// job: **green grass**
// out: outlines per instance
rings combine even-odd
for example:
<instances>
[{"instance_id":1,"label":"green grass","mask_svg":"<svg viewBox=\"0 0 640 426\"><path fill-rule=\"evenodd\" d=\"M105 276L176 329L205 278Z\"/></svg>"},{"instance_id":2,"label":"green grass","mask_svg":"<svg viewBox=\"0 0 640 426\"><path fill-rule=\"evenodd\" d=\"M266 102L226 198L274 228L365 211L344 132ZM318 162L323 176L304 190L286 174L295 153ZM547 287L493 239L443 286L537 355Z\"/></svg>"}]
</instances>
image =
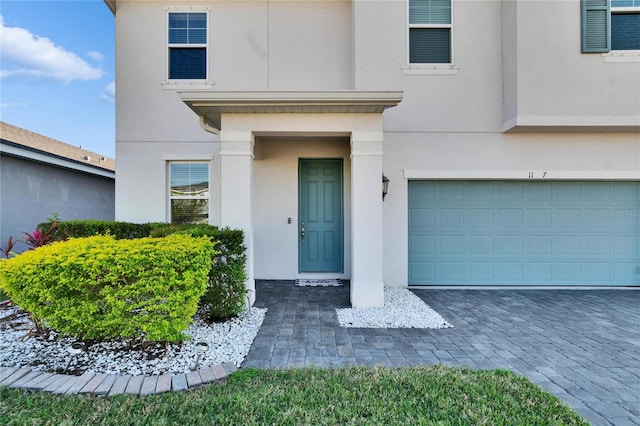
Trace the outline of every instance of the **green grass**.
<instances>
[{"instance_id":1,"label":"green grass","mask_svg":"<svg viewBox=\"0 0 640 426\"><path fill-rule=\"evenodd\" d=\"M369 425L584 425L588 424L557 398L526 379L504 370L484 371L436 366L392 369L387 368L305 369L287 371L242 369L222 382L210 384L194 391L147 396L121 396L109 398L86 396L60 396L44 393L33 393L0 388L0 416L4 425L243 425L272 424L339 425L346 424Z\"/></svg>"}]
</instances>

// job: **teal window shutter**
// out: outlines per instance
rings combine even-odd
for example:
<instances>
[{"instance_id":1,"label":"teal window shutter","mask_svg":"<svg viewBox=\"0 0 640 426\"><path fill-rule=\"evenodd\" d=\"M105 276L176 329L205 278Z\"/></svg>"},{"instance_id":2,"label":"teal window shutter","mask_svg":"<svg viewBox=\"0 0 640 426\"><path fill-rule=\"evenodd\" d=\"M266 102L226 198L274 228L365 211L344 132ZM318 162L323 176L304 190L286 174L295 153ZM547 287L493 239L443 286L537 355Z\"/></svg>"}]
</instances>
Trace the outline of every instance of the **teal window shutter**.
<instances>
[{"instance_id":1,"label":"teal window shutter","mask_svg":"<svg viewBox=\"0 0 640 426\"><path fill-rule=\"evenodd\" d=\"M611 49L611 21L610 0L581 0L581 49L582 53L598 53L609 52Z\"/></svg>"}]
</instances>

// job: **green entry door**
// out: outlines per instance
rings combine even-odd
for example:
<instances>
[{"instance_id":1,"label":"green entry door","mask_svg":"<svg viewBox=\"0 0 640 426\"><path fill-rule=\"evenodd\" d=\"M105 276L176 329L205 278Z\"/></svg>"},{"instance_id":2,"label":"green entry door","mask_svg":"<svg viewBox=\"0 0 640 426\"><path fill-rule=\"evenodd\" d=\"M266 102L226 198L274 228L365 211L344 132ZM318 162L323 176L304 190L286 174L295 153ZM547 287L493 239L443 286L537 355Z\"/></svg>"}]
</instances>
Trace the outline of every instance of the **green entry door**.
<instances>
[{"instance_id":1,"label":"green entry door","mask_svg":"<svg viewBox=\"0 0 640 426\"><path fill-rule=\"evenodd\" d=\"M342 159L301 159L299 163L299 221L298 225L299 257L299 272L343 272L343 190Z\"/></svg>"}]
</instances>

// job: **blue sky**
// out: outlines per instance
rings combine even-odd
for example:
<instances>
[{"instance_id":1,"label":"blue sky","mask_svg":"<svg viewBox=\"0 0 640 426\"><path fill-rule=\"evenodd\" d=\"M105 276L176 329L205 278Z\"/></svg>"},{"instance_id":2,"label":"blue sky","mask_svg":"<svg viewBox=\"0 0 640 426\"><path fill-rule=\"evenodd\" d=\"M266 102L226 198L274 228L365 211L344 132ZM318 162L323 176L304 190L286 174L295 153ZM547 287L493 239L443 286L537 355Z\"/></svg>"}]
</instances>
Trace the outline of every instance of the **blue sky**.
<instances>
[{"instance_id":1,"label":"blue sky","mask_svg":"<svg viewBox=\"0 0 640 426\"><path fill-rule=\"evenodd\" d=\"M5 122L74 145L111 157L115 155L115 96L114 16L102 0L1 0L0 5L0 119Z\"/></svg>"}]
</instances>

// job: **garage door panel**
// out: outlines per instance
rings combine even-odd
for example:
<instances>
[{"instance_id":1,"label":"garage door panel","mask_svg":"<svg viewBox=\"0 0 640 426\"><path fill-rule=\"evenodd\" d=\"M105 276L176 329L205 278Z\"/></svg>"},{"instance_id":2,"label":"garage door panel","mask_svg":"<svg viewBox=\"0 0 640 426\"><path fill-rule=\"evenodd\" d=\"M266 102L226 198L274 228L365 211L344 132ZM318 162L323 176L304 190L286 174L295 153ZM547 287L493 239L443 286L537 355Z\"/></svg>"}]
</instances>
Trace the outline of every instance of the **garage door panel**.
<instances>
[{"instance_id":1,"label":"garage door panel","mask_svg":"<svg viewBox=\"0 0 640 426\"><path fill-rule=\"evenodd\" d=\"M614 235L611 239L611 251L612 255L617 256L627 256L636 257L640 258L640 244L638 244L637 239L632 236L626 236Z\"/></svg>"},{"instance_id":2,"label":"garage door panel","mask_svg":"<svg viewBox=\"0 0 640 426\"><path fill-rule=\"evenodd\" d=\"M532 227L537 227L550 228L552 225L552 210L548 208L544 209L533 208L526 210L527 226Z\"/></svg>"},{"instance_id":3,"label":"garage door panel","mask_svg":"<svg viewBox=\"0 0 640 426\"><path fill-rule=\"evenodd\" d=\"M468 265L468 276L474 277L479 282L490 284L494 279L494 275L495 275L493 262L487 261L470 261Z\"/></svg>"},{"instance_id":4,"label":"garage door panel","mask_svg":"<svg viewBox=\"0 0 640 426\"><path fill-rule=\"evenodd\" d=\"M412 235L409 240L409 246L410 252L416 253L415 254L414 258L419 259L429 258L437 254L435 247L435 235Z\"/></svg>"},{"instance_id":5,"label":"garage door panel","mask_svg":"<svg viewBox=\"0 0 640 426\"><path fill-rule=\"evenodd\" d=\"M587 262L583 265L584 277L585 282L595 284L600 282L607 281L611 275L610 266L609 262L599 262L596 261L592 262Z\"/></svg>"},{"instance_id":6,"label":"garage door panel","mask_svg":"<svg viewBox=\"0 0 640 426\"><path fill-rule=\"evenodd\" d=\"M464 237L463 235L441 235L438 241L439 247L439 253L446 255L452 255L452 254L464 256L465 252Z\"/></svg>"},{"instance_id":7,"label":"garage door panel","mask_svg":"<svg viewBox=\"0 0 640 426\"><path fill-rule=\"evenodd\" d=\"M474 228L493 228L493 208L469 208L467 211L467 222L469 227Z\"/></svg>"},{"instance_id":8,"label":"garage door panel","mask_svg":"<svg viewBox=\"0 0 640 426\"><path fill-rule=\"evenodd\" d=\"M409 219L412 224L413 229L418 230L422 228L430 229L435 226L435 209L429 208L414 208L409 211Z\"/></svg>"},{"instance_id":9,"label":"garage door panel","mask_svg":"<svg viewBox=\"0 0 640 426\"><path fill-rule=\"evenodd\" d=\"M494 239L493 235L469 235L468 240L469 254L472 256L491 256L495 254L494 247Z\"/></svg>"},{"instance_id":10,"label":"garage door panel","mask_svg":"<svg viewBox=\"0 0 640 426\"><path fill-rule=\"evenodd\" d=\"M497 261L497 275L496 280L498 284L513 285L511 284L522 282L523 278L523 266L522 262L518 261Z\"/></svg>"},{"instance_id":11,"label":"garage door panel","mask_svg":"<svg viewBox=\"0 0 640 426\"><path fill-rule=\"evenodd\" d=\"M603 255L607 256L610 255L610 235L602 236L590 236L588 235L583 237L584 242L583 249L583 254L586 256L592 256L590 255L599 256Z\"/></svg>"},{"instance_id":12,"label":"garage door panel","mask_svg":"<svg viewBox=\"0 0 640 426\"><path fill-rule=\"evenodd\" d=\"M552 237L548 235L532 235L527 237L527 254L534 255L539 255L541 256L553 254L553 250Z\"/></svg>"},{"instance_id":13,"label":"garage door panel","mask_svg":"<svg viewBox=\"0 0 640 426\"><path fill-rule=\"evenodd\" d=\"M549 205L553 200L553 186L549 183L545 183L533 186L531 185L525 185L526 195L529 202L541 204L545 205Z\"/></svg>"},{"instance_id":14,"label":"garage door panel","mask_svg":"<svg viewBox=\"0 0 640 426\"><path fill-rule=\"evenodd\" d=\"M498 255L507 257L516 256L520 257L522 255L523 241L522 236L518 235L502 235L498 237Z\"/></svg>"},{"instance_id":15,"label":"garage door panel","mask_svg":"<svg viewBox=\"0 0 640 426\"><path fill-rule=\"evenodd\" d=\"M425 283L428 282L432 283L437 282L435 272L436 267L435 262L427 261L413 261L409 263L409 278L410 282L421 282Z\"/></svg>"},{"instance_id":16,"label":"garage door panel","mask_svg":"<svg viewBox=\"0 0 640 426\"><path fill-rule=\"evenodd\" d=\"M438 265L438 272L440 279L443 283L458 283L464 281L464 270L465 266L463 262L449 261L444 262L440 262Z\"/></svg>"},{"instance_id":17,"label":"garage door panel","mask_svg":"<svg viewBox=\"0 0 640 426\"><path fill-rule=\"evenodd\" d=\"M584 222L586 227L592 229L596 228L600 228L608 230L610 226L610 218L607 214L607 209L593 209L589 208L584 210Z\"/></svg>"},{"instance_id":18,"label":"garage door panel","mask_svg":"<svg viewBox=\"0 0 640 426\"><path fill-rule=\"evenodd\" d=\"M625 182L612 187L611 194L611 198L613 202L620 203L624 203L630 206L636 206L640 205L640 193L637 189L637 185L635 183Z\"/></svg>"},{"instance_id":19,"label":"garage door panel","mask_svg":"<svg viewBox=\"0 0 640 426\"><path fill-rule=\"evenodd\" d=\"M580 202L582 197L581 192L582 185L578 183L563 182L556 185L554 189L555 195L555 199L558 204L572 205L573 203Z\"/></svg>"},{"instance_id":20,"label":"garage door panel","mask_svg":"<svg viewBox=\"0 0 640 426\"><path fill-rule=\"evenodd\" d=\"M439 210L439 226L444 228L464 229L464 208L444 208Z\"/></svg>"},{"instance_id":21,"label":"garage door panel","mask_svg":"<svg viewBox=\"0 0 640 426\"><path fill-rule=\"evenodd\" d=\"M635 262L613 262L612 269L614 280L622 284L635 285L639 284L637 278L640 273L640 266Z\"/></svg>"},{"instance_id":22,"label":"garage door panel","mask_svg":"<svg viewBox=\"0 0 640 426\"><path fill-rule=\"evenodd\" d=\"M522 201L524 196L523 192L523 188L521 183L509 183L505 182L504 185L498 186L498 201Z\"/></svg>"},{"instance_id":23,"label":"garage door panel","mask_svg":"<svg viewBox=\"0 0 640 426\"><path fill-rule=\"evenodd\" d=\"M528 281L537 285L543 285L552 283L553 271L553 262L527 262L526 269L527 277Z\"/></svg>"},{"instance_id":24,"label":"garage door panel","mask_svg":"<svg viewBox=\"0 0 640 426\"><path fill-rule=\"evenodd\" d=\"M482 182L409 181L409 284L490 285L640 285L640 182Z\"/></svg>"},{"instance_id":25,"label":"garage door panel","mask_svg":"<svg viewBox=\"0 0 640 426\"><path fill-rule=\"evenodd\" d=\"M553 222L556 228L560 229L565 228L573 228L577 229L582 227L581 210L574 208L559 208L554 210L553 217Z\"/></svg>"},{"instance_id":26,"label":"garage door panel","mask_svg":"<svg viewBox=\"0 0 640 426\"><path fill-rule=\"evenodd\" d=\"M516 208L498 208L498 219L497 226L507 228L518 228L522 227L523 223L523 210Z\"/></svg>"}]
</instances>

